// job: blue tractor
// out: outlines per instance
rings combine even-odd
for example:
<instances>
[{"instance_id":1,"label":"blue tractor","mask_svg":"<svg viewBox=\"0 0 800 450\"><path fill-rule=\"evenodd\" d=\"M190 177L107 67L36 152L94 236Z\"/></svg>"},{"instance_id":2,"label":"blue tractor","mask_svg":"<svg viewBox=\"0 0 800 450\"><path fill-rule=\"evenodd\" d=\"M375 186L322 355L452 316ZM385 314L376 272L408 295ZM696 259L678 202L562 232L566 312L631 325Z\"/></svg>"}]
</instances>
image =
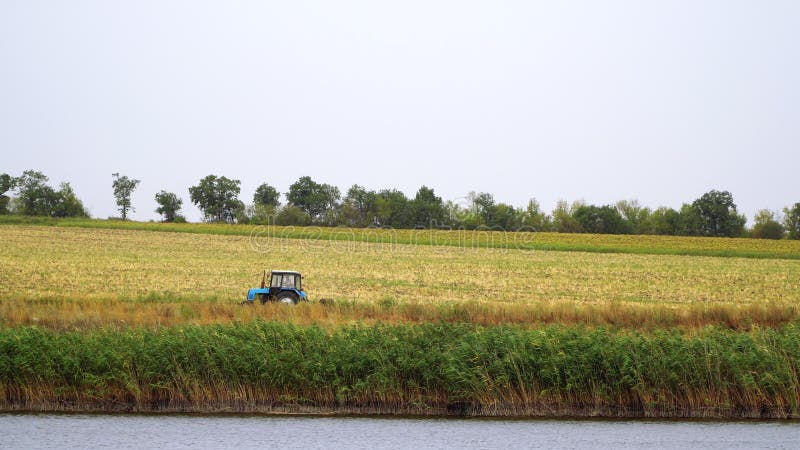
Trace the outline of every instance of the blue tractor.
<instances>
[{"instance_id":1,"label":"blue tractor","mask_svg":"<svg viewBox=\"0 0 800 450\"><path fill-rule=\"evenodd\" d=\"M264 273L260 288L252 288L248 290L247 300L242 304L248 304L252 305L257 299L262 305L269 301L295 305L301 301L308 301L308 296L302 288L302 277L300 273L295 271L278 271L272 270L270 276L270 282L268 287L266 283L266 270Z\"/></svg>"}]
</instances>

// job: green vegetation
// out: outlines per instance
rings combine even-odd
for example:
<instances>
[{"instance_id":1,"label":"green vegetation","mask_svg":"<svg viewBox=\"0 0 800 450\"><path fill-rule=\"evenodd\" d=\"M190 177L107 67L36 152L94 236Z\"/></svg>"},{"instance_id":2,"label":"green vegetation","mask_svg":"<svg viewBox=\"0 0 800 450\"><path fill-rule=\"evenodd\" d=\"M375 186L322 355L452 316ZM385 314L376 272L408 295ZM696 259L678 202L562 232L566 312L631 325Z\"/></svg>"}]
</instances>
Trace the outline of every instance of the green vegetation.
<instances>
[{"instance_id":1,"label":"green vegetation","mask_svg":"<svg viewBox=\"0 0 800 450\"><path fill-rule=\"evenodd\" d=\"M685 215L685 234L693 235L726 237L741 236L744 232L744 226L747 219L742 215L738 214L730 192L712 190L693 202Z\"/></svg>"},{"instance_id":2,"label":"green vegetation","mask_svg":"<svg viewBox=\"0 0 800 450\"><path fill-rule=\"evenodd\" d=\"M112 184L115 200L122 220L127 220L128 211L135 211L131 203L131 195L141 181L137 179L132 179L126 176L122 176L118 173L113 173L112 176L114 180Z\"/></svg>"},{"instance_id":3,"label":"green vegetation","mask_svg":"<svg viewBox=\"0 0 800 450\"><path fill-rule=\"evenodd\" d=\"M784 223L785 227L788 232L788 237L791 239L800 239L800 203L796 203L792 208L785 208L784 211L785 216Z\"/></svg>"},{"instance_id":4,"label":"green vegetation","mask_svg":"<svg viewBox=\"0 0 800 450\"><path fill-rule=\"evenodd\" d=\"M209 222L230 223L234 223L244 209L244 204L237 197L240 192L240 181L212 175L209 175L200 180L197 186L189 187L190 199L203 213L205 221Z\"/></svg>"},{"instance_id":5,"label":"green vegetation","mask_svg":"<svg viewBox=\"0 0 800 450\"><path fill-rule=\"evenodd\" d=\"M17 181L17 180L7 174L3 173L0 176L0 215L10 214L9 205L11 198L6 194L12 189L13 189Z\"/></svg>"},{"instance_id":6,"label":"green vegetation","mask_svg":"<svg viewBox=\"0 0 800 450\"><path fill-rule=\"evenodd\" d=\"M163 216L163 221L170 223L172 222L185 223L186 219L179 214L183 201L175 194L162 190L155 195L155 200L160 206L154 211Z\"/></svg>"},{"instance_id":7,"label":"green vegetation","mask_svg":"<svg viewBox=\"0 0 800 450\"><path fill-rule=\"evenodd\" d=\"M632 234L632 225L624 220L616 208L609 205L599 207L592 205L582 205L577 207L573 215L580 226L583 232L598 234L598 233L609 234Z\"/></svg>"},{"instance_id":8,"label":"green vegetation","mask_svg":"<svg viewBox=\"0 0 800 450\"><path fill-rule=\"evenodd\" d=\"M755 223L751 233L751 237L763 239L781 239L785 234L785 229L783 225L776 220L776 214L773 212L767 209L759 211L755 218Z\"/></svg>"},{"instance_id":9,"label":"green vegetation","mask_svg":"<svg viewBox=\"0 0 800 450\"><path fill-rule=\"evenodd\" d=\"M289 190L286 195L288 203L292 206L298 208L304 212L314 223L333 225L333 215L336 205L340 198L340 194L339 189L334 186L327 184L321 184L314 181L309 176L303 176L290 186Z\"/></svg>"},{"instance_id":10,"label":"green vegetation","mask_svg":"<svg viewBox=\"0 0 800 450\"><path fill-rule=\"evenodd\" d=\"M269 208L277 208L280 204L280 193L272 186L267 183L264 183L258 186L254 194L253 201L254 205L257 205Z\"/></svg>"},{"instance_id":11,"label":"green vegetation","mask_svg":"<svg viewBox=\"0 0 800 450\"><path fill-rule=\"evenodd\" d=\"M647 334L616 329L552 326L530 329L507 326L487 327L448 324L345 326L329 331L313 326L304 327L263 322L227 326L186 326L153 330L134 329L60 333L32 327L0 329L0 400L2 409L155 410L286 411L389 412L428 414L508 414L553 415L592 414L655 417L796 417L798 413L798 362L800 358L800 330L797 325L741 333L710 327L692 333L657 331Z\"/></svg>"},{"instance_id":12,"label":"green vegetation","mask_svg":"<svg viewBox=\"0 0 800 450\"><path fill-rule=\"evenodd\" d=\"M82 203L76 196L69 183L63 181L57 191L48 184L49 178L40 172L27 170L20 177L12 178L3 173L0 177L0 195L0 213L4 214L10 212L21 215L55 217L59 218L68 217L89 217ZM16 191L16 197L9 197L4 194L12 189Z\"/></svg>"}]
</instances>

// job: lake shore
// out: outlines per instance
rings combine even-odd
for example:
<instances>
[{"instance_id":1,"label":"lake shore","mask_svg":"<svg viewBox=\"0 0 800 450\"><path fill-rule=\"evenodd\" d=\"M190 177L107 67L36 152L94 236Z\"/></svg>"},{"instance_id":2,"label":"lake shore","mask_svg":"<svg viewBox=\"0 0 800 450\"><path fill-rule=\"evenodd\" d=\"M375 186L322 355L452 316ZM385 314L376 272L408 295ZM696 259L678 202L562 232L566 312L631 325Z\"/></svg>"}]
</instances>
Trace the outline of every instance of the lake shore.
<instances>
[{"instance_id":1,"label":"lake shore","mask_svg":"<svg viewBox=\"0 0 800 450\"><path fill-rule=\"evenodd\" d=\"M305 416L421 417L456 417L524 419L528 418L547 419L675 419L740 421L745 420L800 420L800 414L789 409L772 408L745 410L720 407L693 410L680 408L669 410L659 409L637 410L619 407L585 408L541 405L466 405L459 403L428 407L410 406L358 406L354 405L334 406L285 405L252 403L239 401L226 401L198 404L184 403L151 405L135 404L122 404L118 402L82 402L76 403L43 401L0 405L0 413L75 413L98 414L165 414L236 415Z\"/></svg>"}]
</instances>

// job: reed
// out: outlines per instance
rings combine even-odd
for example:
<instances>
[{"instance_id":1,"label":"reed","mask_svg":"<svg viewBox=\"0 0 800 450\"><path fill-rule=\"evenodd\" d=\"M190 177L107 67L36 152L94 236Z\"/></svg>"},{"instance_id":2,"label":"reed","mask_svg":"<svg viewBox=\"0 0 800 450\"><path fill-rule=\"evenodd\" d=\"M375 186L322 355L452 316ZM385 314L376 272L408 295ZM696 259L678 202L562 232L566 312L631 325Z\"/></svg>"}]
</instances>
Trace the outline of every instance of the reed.
<instances>
[{"instance_id":1,"label":"reed","mask_svg":"<svg viewBox=\"0 0 800 450\"><path fill-rule=\"evenodd\" d=\"M365 412L474 415L594 415L640 417L796 417L800 394L797 369L800 358L800 327L794 323L774 329L756 328L743 333L712 326L687 332L672 330L634 331L615 328L554 325L534 328L453 324L345 326L332 329L259 321L236 325L182 326L153 330L139 329L57 332L36 327L17 327L0 330L0 406L4 410L251 411Z\"/></svg>"}]
</instances>

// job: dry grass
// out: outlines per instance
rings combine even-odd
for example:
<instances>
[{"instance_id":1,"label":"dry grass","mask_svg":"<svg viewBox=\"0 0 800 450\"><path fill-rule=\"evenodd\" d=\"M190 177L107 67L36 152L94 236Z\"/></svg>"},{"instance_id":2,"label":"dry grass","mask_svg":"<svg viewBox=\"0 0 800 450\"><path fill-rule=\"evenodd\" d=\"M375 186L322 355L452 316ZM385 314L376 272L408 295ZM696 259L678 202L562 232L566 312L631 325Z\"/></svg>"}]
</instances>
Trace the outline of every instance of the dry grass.
<instances>
[{"instance_id":1,"label":"dry grass","mask_svg":"<svg viewBox=\"0 0 800 450\"><path fill-rule=\"evenodd\" d=\"M190 301L171 300L162 302L134 302L116 299L96 300L43 299L32 301L13 299L0 304L0 324L5 326L34 325L65 331L78 329L144 327L165 327L185 324L200 325L245 323L257 319L304 325L317 325L332 329L343 324L467 322L487 326L504 324L537 325L551 324L609 326L640 329L651 329L677 327L691 328L718 325L738 330L750 330L753 326L776 327L800 319L800 307L784 303L754 304L706 304L672 305L610 302L577 304L561 302L539 302L524 304L471 301L440 304L410 302L341 302L325 305L317 303L301 304L293 308L278 304L243 306L228 302L201 302L193 305Z\"/></svg>"},{"instance_id":2,"label":"dry grass","mask_svg":"<svg viewBox=\"0 0 800 450\"><path fill-rule=\"evenodd\" d=\"M128 324L157 325L227 323L251 320L256 317L300 323L327 323L333 325L355 321L411 322L440 321L468 321L485 324L506 323L573 323L606 324L634 327L718 324L744 329L751 324L775 325L796 319L800 290L800 260L781 260L465 248L296 239L252 239L248 237L138 231L27 226L1 226L0 233L0 320L5 326L36 323L58 328ZM261 270L276 268L302 270L311 299L332 298L338 301L334 307L312 304L293 309L272 305L243 308L238 305L249 288L259 283Z\"/></svg>"}]
</instances>

